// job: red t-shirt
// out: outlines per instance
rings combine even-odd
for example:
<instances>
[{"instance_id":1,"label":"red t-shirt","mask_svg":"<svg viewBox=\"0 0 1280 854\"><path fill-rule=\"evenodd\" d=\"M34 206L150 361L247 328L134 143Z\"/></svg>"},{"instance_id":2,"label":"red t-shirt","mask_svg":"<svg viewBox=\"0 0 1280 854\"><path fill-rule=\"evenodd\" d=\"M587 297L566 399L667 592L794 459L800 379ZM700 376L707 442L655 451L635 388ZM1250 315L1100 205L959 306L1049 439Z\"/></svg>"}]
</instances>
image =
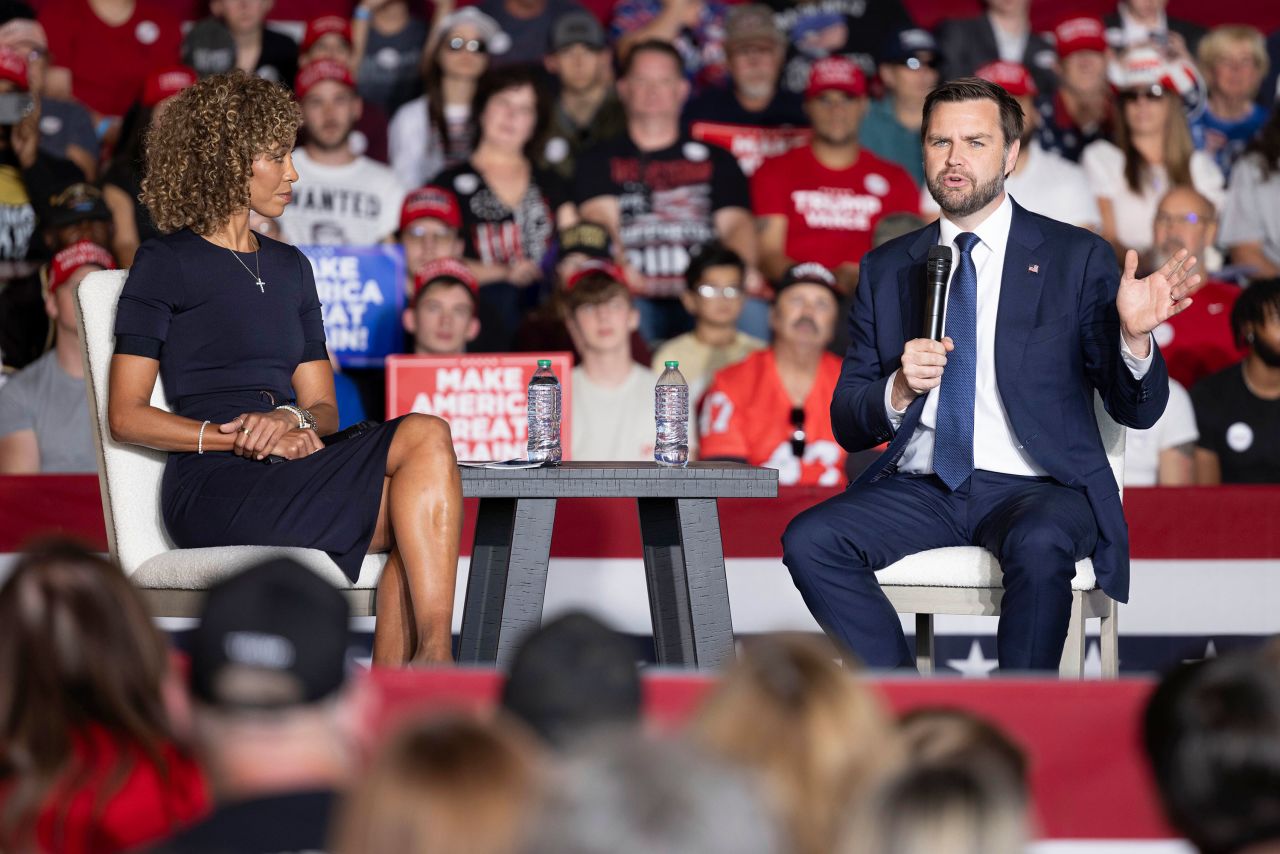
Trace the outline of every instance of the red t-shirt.
<instances>
[{"instance_id":1,"label":"red t-shirt","mask_svg":"<svg viewBox=\"0 0 1280 854\"><path fill-rule=\"evenodd\" d=\"M1230 325L1231 310L1241 291L1237 285L1209 281L1194 295L1192 305L1156 329L1154 336L1167 365L1169 375L1188 389L1201 379L1240 361L1246 353L1246 349L1237 346Z\"/></svg>"},{"instance_id":2,"label":"red t-shirt","mask_svg":"<svg viewBox=\"0 0 1280 854\"><path fill-rule=\"evenodd\" d=\"M840 373L842 360L830 352L824 353L813 385L804 404L805 447L802 460L796 458L791 440L796 429L791 420L792 403L778 372L772 347L752 353L745 360L717 371L700 404L698 456L702 459L735 459L779 470L779 484L833 486L843 484L846 453L836 442L830 420L830 406Z\"/></svg>"},{"instance_id":3,"label":"red t-shirt","mask_svg":"<svg viewBox=\"0 0 1280 854\"><path fill-rule=\"evenodd\" d=\"M61 854L111 854L128 851L157 842L207 814L212 801L204 776L194 760L170 743L160 749L167 766L164 775L138 748L129 749L129 757L122 759L119 748L102 727L93 726L74 743L77 756L88 765L87 779L72 790L54 787L36 821L37 851ZM116 780L116 768L123 761L130 769L123 779ZM0 808L4 803L8 787L0 788Z\"/></svg>"},{"instance_id":4,"label":"red t-shirt","mask_svg":"<svg viewBox=\"0 0 1280 854\"><path fill-rule=\"evenodd\" d=\"M809 146L802 146L765 161L752 178L752 198L756 216L781 215L787 218L787 234L784 252L797 263L815 261L833 269L842 263L858 263L872 247L872 235L876 224L883 215L898 212L919 213L919 191L910 175L900 167L862 149L855 164L844 170L830 170L817 160Z\"/></svg>"},{"instance_id":5,"label":"red t-shirt","mask_svg":"<svg viewBox=\"0 0 1280 854\"><path fill-rule=\"evenodd\" d=\"M148 74L154 69L180 62L181 35L179 21L164 5L153 0L137 0L133 16L120 26L109 26L92 11L88 0L46 0L38 16L48 35L51 65L71 69L74 97L92 110L107 116L122 116L140 95Z\"/></svg>"}]
</instances>

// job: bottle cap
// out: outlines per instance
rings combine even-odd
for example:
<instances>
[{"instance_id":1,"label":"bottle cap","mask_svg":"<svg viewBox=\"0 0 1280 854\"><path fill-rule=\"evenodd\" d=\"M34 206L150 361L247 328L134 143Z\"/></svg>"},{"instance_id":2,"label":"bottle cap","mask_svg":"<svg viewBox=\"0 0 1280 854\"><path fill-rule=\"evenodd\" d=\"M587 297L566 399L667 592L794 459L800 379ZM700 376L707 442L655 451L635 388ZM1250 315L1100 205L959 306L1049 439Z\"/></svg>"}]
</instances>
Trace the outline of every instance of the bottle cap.
<instances>
[{"instance_id":1,"label":"bottle cap","mask_svg":"<svg viewBox=\"0 0 1280 854\"><path fill-rule=\"evenodd\" d=\"M552 363L550 359L541 359L537 361L537 366L540 368L550 368Z\"/></svg>"},{"instance_id":2,"label":"bottle cap","mask_svg":"<svg viewBox=\"0 0 1280 854\"><path fill-rule=\"evenodd\" d=\"M664 362L665 367L669 369L677 369L679 364L678 361L673 360L669 360Z\"/></svg>"}]
</instances>

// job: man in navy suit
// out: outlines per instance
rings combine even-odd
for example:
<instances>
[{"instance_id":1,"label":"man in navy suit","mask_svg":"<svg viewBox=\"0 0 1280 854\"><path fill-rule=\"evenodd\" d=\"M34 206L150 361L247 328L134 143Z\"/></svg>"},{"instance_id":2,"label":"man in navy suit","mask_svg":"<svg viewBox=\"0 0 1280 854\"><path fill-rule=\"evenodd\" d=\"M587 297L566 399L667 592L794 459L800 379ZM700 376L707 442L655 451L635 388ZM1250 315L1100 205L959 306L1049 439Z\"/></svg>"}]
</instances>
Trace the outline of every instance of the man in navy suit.
<instances>
[{"instance_id":1,"label":"man in navy suit","mask_svg":"<svg viewBox=\"0 0 1280 854\"><path fill-rule=\"evenodd\" d=\"M1118 492L1097 428L1092 400L1096 389L1113 419L1132 428L1149 428L1163 412L1168 396L1167 370L1150 334L1157 325L1187 307L1201 277L1190 272L1196 262L1183 250L1145 279L1136 279L1137 254L1130 252L1120 276L1109 244L1091 233L1026 211L1004 193L1004 181L1016 162L1024 117L1016 101L997 84L965 77L934 89L925 104L922 132L927 185L943 212L939 222L890 242L865 256L851 320L851 339L831 408L835 438L853 452L893 439L889 448L850 489L794 518L783 536L784 562L817 621L872 667L913 666L900 621L873 574L912 552L948 546L979 545L991 551L1001 563L1005 588L997 644L1002 669L1056 670L1066 639L1075 561L1092 555L1099 584L1113 599L1128 600L1128 540ZM943 341L921 338L926 257L934 244L950 245L953 258Z\"/></svg>"}]
</instances>

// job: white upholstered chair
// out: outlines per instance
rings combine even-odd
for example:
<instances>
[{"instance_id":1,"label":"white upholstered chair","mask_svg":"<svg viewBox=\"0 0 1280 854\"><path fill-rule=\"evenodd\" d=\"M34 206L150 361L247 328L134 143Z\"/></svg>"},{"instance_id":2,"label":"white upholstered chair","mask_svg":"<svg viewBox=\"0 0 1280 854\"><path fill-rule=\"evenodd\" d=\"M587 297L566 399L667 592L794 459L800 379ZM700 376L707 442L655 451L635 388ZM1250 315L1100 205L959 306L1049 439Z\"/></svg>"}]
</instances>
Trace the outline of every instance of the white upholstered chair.
<instances>
[{"instance_id":1,"label":"white upholstered chair","mask_svg":"<svg viewBox=\"0 0 1280 854\"><path fill-rule=\"evenodd\" d=\"M353 585L324 551L302 548L239 546L177 549L165 531L160 512L160 489L166 453L113 441L107 419L109 366L114 346L114 327L117 303L127 275L125 271L99 271L88 275L77 289L75 300L80 331L88 401L98 459L98 471L110 555L146 596L156 616L191 616L198 615L202 592L211 585L262 559L286 555L309 567L344 592L351 604L353 617L373 614L375 588L387 555L367 555L362 565L359 579ZM158 378L151 401L155 407L169 410Z\"/></svg>"},{"instance_id":2,"label":"white upholstered chair","mask_svg":"<svg viewBox=\"0 0 1280 854\"><path fill-rule=\"evenodd\" d=\"M999 616L1003 591L999 563L990 552L980 547L966 546L930 550L911 555L875 573L882 588L898 612L916 614L916 664L922 675L934 670L934 614ZM1118 642L1117 603L1097 587L1092 561L1088 558L1078 562L1072 586L1072 605L1068 634L1059 670L1063 678L1082 678L1085 654L1085 619L1100 618L1100 648L1103 678L1115 678L1118 674ZM1099 397L1095 396L1095 412L1107 456L1118 484L1123 491L1125 428L1115 423L1104 410Z\"/></svg>"}]
</instances>

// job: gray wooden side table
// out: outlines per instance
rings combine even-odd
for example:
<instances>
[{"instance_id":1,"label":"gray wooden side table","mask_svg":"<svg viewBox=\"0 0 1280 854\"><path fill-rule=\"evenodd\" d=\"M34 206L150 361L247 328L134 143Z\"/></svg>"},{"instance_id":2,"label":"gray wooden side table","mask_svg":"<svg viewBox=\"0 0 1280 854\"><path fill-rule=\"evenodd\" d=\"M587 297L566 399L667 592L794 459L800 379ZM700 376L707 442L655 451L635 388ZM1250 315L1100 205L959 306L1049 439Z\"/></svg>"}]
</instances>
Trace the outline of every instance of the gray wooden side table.
<instances>
[{"instance_id":1,"label":"gray wooden side table","mask_svg":"<svg viewBox=\"0 0 1280 854\"><path fill-rule=\"evenodd\" d=\"M522 470L462 469L463 495L480 499L463 613L458 663L508 665L524 636L539 626L541 620L556 502L560 497L633 498L638 504L644 561L657 661L661 665L713 668L733 658L734 642L716 498L728 497L777 497L777 471L735 463L692 463L681 469L650 463L565 462L562 466Z\"/></svg>"}]
</instances>

